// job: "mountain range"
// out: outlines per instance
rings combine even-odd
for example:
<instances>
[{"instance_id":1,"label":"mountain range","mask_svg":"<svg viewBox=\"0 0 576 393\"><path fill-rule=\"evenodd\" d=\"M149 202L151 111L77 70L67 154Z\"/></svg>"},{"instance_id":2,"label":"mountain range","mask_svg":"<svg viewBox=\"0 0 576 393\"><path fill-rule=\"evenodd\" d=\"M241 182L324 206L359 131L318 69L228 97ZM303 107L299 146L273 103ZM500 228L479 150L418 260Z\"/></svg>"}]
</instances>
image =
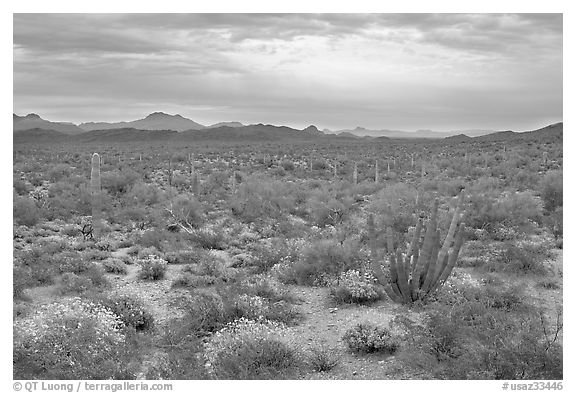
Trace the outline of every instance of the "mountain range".
<instances>
[{"instance_id":1,"label":"mountain range","mask_svg":"<svg viewBox=\"0 0 576 393\"><path fill-rule=\"evenodd\" d=\"M383 136L391 138L443 138L460 134L472 137L493 133L496 131L490 130L458 130L446 132L441 132L429 130L419 130L411 132L406 131L383 129L373 130L375 129L367 129L363 127L357 127L353 129L346 129L334 131L333 130L325 129L322 131L326 134L343 135L351 137L355 136L360 137L368 136L373 137L381 137Z\"/></svg>"},{"instance_id":2,"label":"mountain range","mask_svg":"<svg viewBox=\"0 0 576 393\"><path fill-rule=\"evenodd\" d=\"M13 130L14 132L38 128L39 129L53 130L56 131L71 135L83 133L85 130L72 123L62 122L53 122L42 119L39 115L32 113L25 116L19 116L13 113Z\"/></svg>"},{"instance_id":3,"label":"mountain range","mask_svg":"<svg viewBox=\"0 0 576 393\"><path fill-rule=\"evenodd\" d=\"M87 141L96 140L129 141L165 139L186 140L263 140L267 141L293 139L308 139L322 137L329 137L343 139L365 139L386 140L391 138L432 139L445 139L452 142L464 142L471 139L478 140L507 140L521 134L529 138L530 132L519 133L511 131L470 130L447 132L437 132L429 130L420 130L413 132L386 129L372 130L360 127L350 130L331 131L325 128L322 132L312 125L300 130L284 126L257 124L247 125L237 122L222 122L207 126L178 115L172 115L160 112L154 112L142 119L132 121L111 123L103 122L88 122L77 125L67 122L54 122L43 119L38 114L29 114L25 116L13 115L14 140L19 141L31 139L70 139ZM563 123L557 123L532 132L562 133Z\"/></svg>"}]
</instances>

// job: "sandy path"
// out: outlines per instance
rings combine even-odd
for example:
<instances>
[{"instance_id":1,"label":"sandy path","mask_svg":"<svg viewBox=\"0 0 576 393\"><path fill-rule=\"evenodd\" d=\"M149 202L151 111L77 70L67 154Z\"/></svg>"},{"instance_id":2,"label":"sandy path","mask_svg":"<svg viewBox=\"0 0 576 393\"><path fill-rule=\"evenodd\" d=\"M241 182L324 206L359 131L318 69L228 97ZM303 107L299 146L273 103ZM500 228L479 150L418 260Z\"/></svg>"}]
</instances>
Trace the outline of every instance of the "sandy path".
<instances>
[{"instance_id":1,"label":"sandy path","mask_svg":"<svg viewBox=\"0 0 576 393\"><path fill-rule=\"evenodd\" d=\"M346 330L361 322L371 322L381 326L388 327L389 323L397 314L411 314L417 319L417 315L403 306L384 300L368 306L354 305L336 306L330 303L329 288L289 286L293 293L303 301L294 307L304 314L304 320L297 326L289 328L288 336L290 341L305 353L309 348L323 344L334 349L340 359L339 366L328 372L310 372L300 377L307 379L399 379L418 378L414 373L410 374L404 372L402 366L394 356L376 354L364 355L356 355L349 352L341 339Z\"/></svg>"}]
</instances>

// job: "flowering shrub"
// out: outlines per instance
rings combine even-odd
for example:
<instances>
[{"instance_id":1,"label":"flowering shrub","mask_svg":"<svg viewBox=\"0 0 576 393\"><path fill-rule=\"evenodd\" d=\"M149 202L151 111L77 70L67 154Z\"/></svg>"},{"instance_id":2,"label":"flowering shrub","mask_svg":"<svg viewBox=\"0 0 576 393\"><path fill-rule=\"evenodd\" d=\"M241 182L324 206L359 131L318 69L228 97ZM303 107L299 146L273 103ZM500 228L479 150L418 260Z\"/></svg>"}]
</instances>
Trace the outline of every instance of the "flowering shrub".
<instances>
[{"instance_id":1,"label":"flowering shrub","mask_svg":"<svg viewBox=\"0 0 576 393\"><path fill-rule=\"evenodd\" d=\"M124 295L114 299L112 297L102 301L102 304L120 318L125 327L132 327L136 330L149 330L153 325L153 316L145 307L142 302L126 295Z\"/></svg>"},{"instance_id":2,"label":"flowering shrub","mask_svg":"<svg viewBox=\"0 0 576 393\"><path fill-rule=\"evenodd\" d=\"M127 274L127 267L125 263L121 260L116 258L110 258L103 261L102 265L106 272L114 274L120 274L124 275Z\"/></svg>"},{"instance_id":3,"label":"flowering shrub","mask_svg":"<svg viewBox=\"0 0 576 393\"><path fill-rule=\"evenodd\" d=\"M365 256L362 252L360 245L357 239L350 238L341 243L335 240L329 240L325 239L317 241L302 248L301 257L299 260L287 266L281 262L274 271L280 281L287 284L310 285L327 285L342 272L357 267L362 263Z\"/></svg>"},{"instance_id":4,"label":"flowering shrub","mask_svg":"<svg viewBox=\"0 0 576 393\"><path fill-rule=\"evenodd\" d=\"M141 270L138 276L143 279L158 280L164 278L165 273L167 269L167 263L168 262L156 255L149 255L141 259L139 259L137 263L141 266Z\"/></svg>"},{"instance_id":5,"label":"flowering shrub","mask_svg":"<svg viewBox=\"0 0 576 393\"><path fill-rule=\"evenodd\" d=\"M237 313L245 318L254 319L264 316L268 308L268 303L267 299L257 296L245 294L240 294L236 299L235 305Z\"/></svg>"},{"instance_id":6,"label":"flowering shrub","mask_svg":"<svg viewBox=\"0 0 576 393\"><path fill-rule=\"evenodd\" d=\"M53 303L41 306L39 310L24 319L14 321L14 378L19 379L117 379L132 378L124 352L125 335L121 331L123 324L119 317L103 306L77 298L73 298L64 303Z\"/></svg>"},{"instance_id":7,"label":"flowering shrub","mask_svg":"<svg viewBox=\"0 0 576 393\"><path fill-rule=\"evenodd\" d=\"M364 322L357 325L346 331L343 337L343 339L351 351L356 352L372 353L375 352L382 352L390 354L394 353L397 349L399 345L397 341L393 338L391 334L387 329L368 322Z\"/></svg>"},{"instance_id":8,"label":"flowering shrub","mask_svg":"<svg viewBox=\"0 0 576 393\"><path fill-rule=\"evenodd\" d=\"M79 276L73 273L68 272L60 276L58 280L58 292L63 295L68 294L80 294L85 292L93 288L93 282L88 278L83 276Z\"/></svg>"},{"instance_id":9,"label":"flowering shrub","mask_svg":"<svg viewBox=\"0 0 576 393\"><path fill-rule=\"evenodd\" d=\"M382 293L376 284L376 279L371 273L367 272L361 273L357 270L348 270L347 272L341 273L336 283L331 289L331 293L337 302L342 303L361 303L375 301L382 297Z\"/></svg>"},{"instance_id":10,"label":"flowering shrub","mask_svg":"<svg viewBox=\"0 0 576 393\"><path fill-rule=\"evenodd\" d=\"M220 379L268 379L281 377L282 373L290 370L296 363L294 350L281 340L283 325L275 322L268 321L263 319L255 320L241 318L228 324L222 329L215 333L213 337L205 344L205 355L207 371Z\"/></svg>"}]
</instances>

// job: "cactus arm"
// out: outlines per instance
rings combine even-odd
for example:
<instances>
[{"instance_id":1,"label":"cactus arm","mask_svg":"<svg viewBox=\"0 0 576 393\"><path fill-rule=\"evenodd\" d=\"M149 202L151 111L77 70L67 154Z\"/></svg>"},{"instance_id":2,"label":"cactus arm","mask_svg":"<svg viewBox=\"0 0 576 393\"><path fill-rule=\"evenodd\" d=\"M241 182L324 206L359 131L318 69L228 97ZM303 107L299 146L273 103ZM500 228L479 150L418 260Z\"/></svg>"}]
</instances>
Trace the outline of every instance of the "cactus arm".
<instances>
[{"instance_id":1,"label":"cactus arm","mask_svg":"<svg viewBox=\"0 0 576 393\"><path fill-rule=\"evenodd\" d=\"M437 230L434 237L434 241L433 246L430 257L430 261L428 264L424 277L425 277L424 282L422 286L422 291L424 295L429 292L431 286L435 279L436 275L436 271L437 265L442 263L438 263L438 259L440 247L440 232L441 231Z\"/></svg>"},{"instance_id":2,"label":"cactus arm","mask_svg":"<svg viewBox=\"0 0 576 393\"><path fill-rule=\"evenodd\" d=\"M395 302L400 303L404 302L403 301L403 297L398 295L392 288L393 288L393 286L388 284L386 285L384 285L384 290L388 297Z\"/></svg>"},{"instance_id":3,"label":"cactus arm","mask_svg":"<svg viewBox=\"0 0 576 393\"><path fill-rule=\"evenodd\" d=\"M410 290L408 284L408 278L405 273L405 267L402 262L403 258L400 250L397 250L396 258L397 272L398 276L397 280L397 284L405 302L409 303L411 299Z\"/></svg>"},{"instance_id":4,"label":"cactus arm","mask_svg":"<svg viewBox=\"0 0 576 393\"><path fill-rule=\"evenodd\" d=\"M368 217L367 228L369 240L370 249L371 253L371 267L374 274L379 283L386 286L386 282L384 274L380 263L378 257L376 233L375 227L374 218L371 213Z\"/></svg>"},{"instance_id":5,"label":"cactus arm","mask_svg":"<svg viewBox=\"0 0 576 393\"><path fill-rule=\"evenodd\" d=\"M415 267L418 263L420 251L417 244L415 251L414 249L413 253L412 262L413 270L410 282L411 298L416 301L418 289L419 283L419 279L416 275Z\"/></svg>"},{"instance_id":6,"label":"cactus arm","mask_svg":"<svg viewBox=\"0 0 576 393\"><path fill-rule=\"evenodd\" d=\"M415 250L417 249L420 237L423 224L423 220L419 217L415 230L414 235L410 244L407 254L407 256L411 256L413 255ZM414 265L411 270L412 272L415 267Z\"/></svg>"},{"instance_id":7,"label":"cactus arm","mask_svg":"<svg viewBox=\"0 0 576 393\"><path fill-rule=\"evenodd\" d=\"M454 211L450 226L447 235L443 244L442 248L439 253L438 258L439 261L443 261L454 241L456 229L458 225L460 217L460 213L462 205L464 192L463 194L462 190L459 195L455 211ZM434 281L437 281L442 271L436 268L435 274Z\"/></svg>"},{"instance_id":8,"label":"cactus arm","mask_svg":"<svg viewBox=\"0 0 576 393\"><path fill-rule=\"evenodd\" d=\"M101 195L101 187L100 164L100 157L98 153L94 153L92 157L91 166L91 183L92 205L92 212L93 234L96 239L100 234Z\"/></svg>"},{"instance_id":9,"label":"cactus arm","mask_svg":"<svg viewBox=\"0 0 576 393\"><path fill-rule=\"evenodd\" d=\"M452 251L449 255L447 265L441 274L438 280L432 290L433 291L437 289L443 285L449 276L456 264L459 253L464 241L463 231L460 224L457 232L454 246Z\"/></svg>"},{"instance_id":10,"label":"cactus arm","mask_svg":"<svg viewBox=\"0 0 576 393\"><path fill-rule=\"evenodd\" d=\"M387 252L390 254L394 254L394 247L393 232L391 227L387 227L386 231L387 243Z\"/></svg>"},{"instance_id":11,"label":"cactus arm","mask_svg":"<svg viewBox=\"0 0 576 393\"><path fill-rule=\"evenodd\" d=\"M431 217L426 229L424 241L421 252L420 252L413 278L413 282L416 296L420 298L419 294L423 279L429 267L430 259L436 239L437 216L438 200L436 199L433 204Z\"/></svg>"}]
</instances>

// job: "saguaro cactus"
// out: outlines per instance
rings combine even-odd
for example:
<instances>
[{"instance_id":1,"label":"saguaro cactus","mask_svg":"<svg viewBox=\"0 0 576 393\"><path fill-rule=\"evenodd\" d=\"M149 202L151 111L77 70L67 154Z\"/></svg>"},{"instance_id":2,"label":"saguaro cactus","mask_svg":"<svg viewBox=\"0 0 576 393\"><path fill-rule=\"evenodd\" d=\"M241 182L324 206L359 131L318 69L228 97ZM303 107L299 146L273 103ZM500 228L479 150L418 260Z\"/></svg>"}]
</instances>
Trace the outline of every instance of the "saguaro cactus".
<instances>
[{"instance_id":1,"label":"saguaro cactus","mask_svg":"<svg viewBox=\"0 0 576 393\"><path fill-rule=\"evenodd\" d=\"M102 199L101 190L100 162L100 157L98 153L94 153L92 157L91 166L91 185L92 207L92 219L93 235L96 239L100 235L101 227L101 197Z\"/></svg>"},{"instance_id":2,"label":"saguaro cactus","mask_svg":"<svg viewBox=\"0 0 576 393\"><path fill-rule=\"evenodd\" d=\"M353 177L353 184L356 185L357 185L358 181L358 167L356 162L354 162Z\"/></svg>"},{"instance_id":3,"label":"saguaro cactus","mask_svg":"<svg viewBox=\"0 0 576 393\"><path fill-rule=\"evenodd\" d=\"M420 241L423 224L422 217L418 220L412 240L405 254L398 249L394 250L392 231L390 227L387 228L387 249L390 269L389 280L384 276L378 255L374 217L369 215L367 225L370 242L372 270L379 283L384 286L384 290L393 301L401 303L409 303L420 300L424 300L444 284L456 264L459 253L464 241L462 228L463 224L459 224L461 213L464 193L460 193L447 235L442 245L440 243L440 234L437 228L438 200L434 201L431 213L431 217L426 227L424 239L421 246Z\"/></svg>"},{"instance_id":4,"label":"saguaro cactus","mask_svg":"<svg viewBox=\"0 0 576 393\"><path fill-rule=\"evenodd\" d=\"M376 159L375 164L375 183L379 183L379 168L378 159Z\"/></svg>"},{"instance_id":5,"label":"saguaro cactus","mask_svg":"<svg viewBox=\"0 0 576 393\"><path fill-rule=\"evenodd\" d=\"M199 193L199 177L198 173L194 172L192 176L192 184L191 186L193 195L197 197L198 197Z\"/></svg>"},{"instance_id":6,"label":"saguaro cactus","mask_svg":"<svg viewBox=\"0 0 576 393\"><path fill-rule=\"evenodd\" d=\"M168 185L170 186L172 185L173 175L172 161L171 156L168 160Z\"/></svg>"}]
</instances>

